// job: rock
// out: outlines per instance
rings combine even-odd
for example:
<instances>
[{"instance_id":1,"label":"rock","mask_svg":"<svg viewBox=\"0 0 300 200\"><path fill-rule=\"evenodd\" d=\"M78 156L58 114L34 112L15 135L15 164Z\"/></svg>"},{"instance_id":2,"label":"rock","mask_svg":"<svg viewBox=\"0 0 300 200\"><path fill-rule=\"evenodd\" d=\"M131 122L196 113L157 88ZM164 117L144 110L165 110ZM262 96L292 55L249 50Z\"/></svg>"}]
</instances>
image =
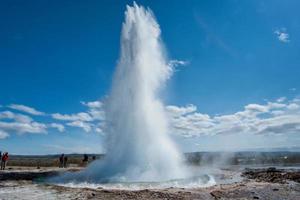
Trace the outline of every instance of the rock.
<instances>
[{"instance_id":1,"label":"rock","mask_svg":"<svg viewBox=\"0 0 300 200\"><path fill-rule=\"evenodd\" d=\"M217 190L210 192L210 195L214 197L215 198L221 198L222 196L222 192Z\"/></svg>"},{"instance_id":2,"label":"rock","mask_svg":"<svg viewBox=\"0 0 300 200\"><path fill-rule=\"evenodd\" d=\"M288 181L294 181L299 183L300 181L300 170L290 171L283 170L277 169L274 167L269 167L271 168L263 169L246 169L242 174L243 177L247 177L249 179L254 179L257 181L262 182L281 183L285 183Z\"/></svg>"},{"instance_id":3,"label":"rock","mask_svg":"<svg viewBox=\"0 0 300 200\"><path fill-rule=\"evenodd\" d=\"M269 167L267 170L267 172L277 172L276 168L274 167Z\"/></svg>"}]
</instances>

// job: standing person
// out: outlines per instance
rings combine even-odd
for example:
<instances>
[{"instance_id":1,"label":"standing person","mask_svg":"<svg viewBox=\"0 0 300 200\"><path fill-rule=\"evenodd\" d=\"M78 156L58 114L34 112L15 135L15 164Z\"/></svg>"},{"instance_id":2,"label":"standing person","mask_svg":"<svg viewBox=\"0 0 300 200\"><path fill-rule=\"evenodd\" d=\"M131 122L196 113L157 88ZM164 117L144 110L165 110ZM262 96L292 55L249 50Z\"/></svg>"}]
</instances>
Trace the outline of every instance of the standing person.
<instances>
[{"instance_id":1,"label":"standing person","mask_svg":"<svg viewBox=\"0 0 300 200\"><path fill-rule=\"evenodd\" d=\"M2 157L4 155L4 152L2 156L2 154L2 152L0 152L0 160L1 166L0 170L2 170L2 164L3 166L2 161Z\"/></svg>"},{"instance_id":2,"label":"standing person","mask_svg":"<svg viewBox=\"0 0 300 200\"><path fill-rule=\"evenodd\" d=\"M59 156L59 168L63 168L64 166L64 154L61 154L60 158Z\"/></svg>"},{"instance_id":3,"label":"standing person","mask_svg":"<svg viewBox=\"0 0 300 200\"><path fill-rule=\"evenodd\" d=\"M86 166L88 162L88 155L86 154L83 155L83 160L82 161L84 166Z\"/></svg>"},{"instance_id":4,"label":"standing person","mask_svg":"<svg viewBox=\"0 0 300 200\"><path fill-rule=\"evenodd\" d=\"M8 152L5 152L2 157L1 160L1 170L5 170L6 165L9 157L8 156Z\"/></svg>"},{"instance_id":5,"label":"standing person","mask_svg":"<svg viewBox=\"0 0 300 200\"><path fill-rule=\"evenodd\" d=\"M66 168L67 168L68 157L66 155L64 158L63 167Z\"/></svg>"}]
</instances>

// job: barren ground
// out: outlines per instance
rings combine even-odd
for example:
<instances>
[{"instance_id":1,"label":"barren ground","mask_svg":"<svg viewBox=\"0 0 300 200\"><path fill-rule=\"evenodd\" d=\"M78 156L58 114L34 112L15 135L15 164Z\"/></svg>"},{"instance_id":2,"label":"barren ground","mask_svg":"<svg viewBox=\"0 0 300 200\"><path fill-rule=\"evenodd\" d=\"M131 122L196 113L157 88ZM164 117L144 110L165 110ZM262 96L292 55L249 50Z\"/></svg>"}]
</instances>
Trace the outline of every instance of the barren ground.
<instances>
[{"instance_id":1,"label":"barren ground","mask_svg":"<svg viewBox=\"0 0 300 200\"><path fill-rule=\"evenodd\" d=\"M300 173L299 169L281 169L279 170L274 168L248 169L243 170L242 174L243 180L236 182L229 182L225 184L218 184L214 186L205 188L170 188L160 189L126 190L118 190L99 188L76 188L60 186L48 184L38 184L31 180L54 175L65 171L51 168L38 170L36 169L15 169L4 172L0 172L0 199L102 199L104 200L115 199L199 199L207 200L214 199L271 199L300 200ZM231 171L223 176L229 178L237 173Z\"/></svg>"}]
</instances>

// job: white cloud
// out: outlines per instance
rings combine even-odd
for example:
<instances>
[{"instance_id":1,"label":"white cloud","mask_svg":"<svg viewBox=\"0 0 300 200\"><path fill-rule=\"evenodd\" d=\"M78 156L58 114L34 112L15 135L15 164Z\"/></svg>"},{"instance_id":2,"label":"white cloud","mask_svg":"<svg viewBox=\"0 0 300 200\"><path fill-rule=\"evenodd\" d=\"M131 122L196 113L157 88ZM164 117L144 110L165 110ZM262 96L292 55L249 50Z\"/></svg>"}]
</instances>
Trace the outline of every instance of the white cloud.
<instances>
[{"instance_id":1,"label":"white cloud","mask_svg":"<svg viewBox=\"0 0 300 200\"><path fill-rule=\"evenodd\" d=\"M197 111L197 107L191 104L184 106L178 106L172 105L166 106L166 111L170 120L171 132L184 137L195 137L203 135L238 134L273 134L296 133L300 131L300 99L296 98L290 101L285 97L281 97L274 101L270 101L263 104L248 104L241 110L231 114L211 116L207 114ZM47 128L55 128L62 133L68 127L77 127L82 129L86 132L102 133L105 128L105 113L103 107L103 103L99 101L93 101L91 102L81 102L88 108L85 112L70 114L65 114L55 113L51 115L54 119L63 121L63 123L50 122L45 124L34 121L32 118L26 115L14 113L10 111L4 111L0 112L0 137L6 137L11 133L47 133Z\"/></svg>"},{"instance_id":2,"label":"white cloud","mask_svg":"<svg viewBox=\"0 0 300 200\"><path fill-rule=\"evenodd\" d=\"M10 134L8 133L16 133L20 134L31 133L47 133L47 127L44 123L35 122L31 117L21 114L14 113L10 111L4 111L0 112L0 129L2 137L0 135L0 139L2 139L5 135L6 137Z\"/></svg>"},{"instance_id":3,"label":"white cloud","mask_svg":"<svg viewBox=\"0 0 300 200\"><path fill-rule=\"evenodd\" d=\"M100 108L104 105L103 104L101 101L97 101L87 102L82 101L81 103L86 106L90 108Z\"/></svg>"},{"instance_id":4,"label":"white cloud","mask_svg":"<svg viewBox=\"0 0 300 200\"><path fill-rule=\"evenodd\" d=\"M173 59L175 60L170 60L168 64L168 65L172 67L181 66L185 66L189 64L189 62L187 61L179 60Z\"/></svg>"},{"instance_id":5,"label":"white cloud","mask_svg":"<svg viewBox=\"0 0 300 200\"><path fill-rule=\"evenodd\" d=\"M2 130L10 132L15 132L20 134L29 133L47 133L46 128L47 128L45 124L36 122L23 123L19 122L0 122L0 130Z\"/></svg>"},{"instance_id":6,"label":"white cloud","mask_svg":"<svg viewBox=\"0 0 300 200\"><path fill-rule=\"evenodd\" d=\"M264 113L268 111L268 107L264 105L254 104L250 104L246 106L245 107L245 111L247 111L247 110L251 112L258 113Z\"/></svg>"},{"instance_id":7,"label":"white cloud","mask_svg":"<svg viewBox=\"0 0 300 200\"><path fill-rule=\"evenodd\" d=\"M93 120L93 121L100 120L105 120L105 112L102 110L96 109L92 109L88 111L91 116L92 116Z\"/></svg>"},{"instance_id":8,"label":"white cloud","mask_svg":"<svg viewBox=\"0 0 300 200\"><path fill-rule=\"evenodd\" d=\"M69 126L82 128L85 132L90 132L92 130L92 126L94 126L90 123L85 122L81 121L73 121L66 124Z\"/></svg>"},{"instance_id":9,"label":"white cloud","mask_svg":"<svg viewBox=\"0 0 300 200\"><path fill-rule=\"evenodd\" d=\"M104 112L102 108L104 104L100 101L93 101L91 102L81 102L81 104L88 107L88 109L86 112L82 112L73 114L65 114L55 113L51 115L54 119L65 121L69 121L66 125L74 127L82 128L85 132L89 132L93 129L94 125L93 122L96 121L104 120ZM97 130L95 127L95 132L99 131L101 129Z\"/></svg>"},{"instance_id":10,"label":"white cloud","mask_svg":"<svg viewBox=\"0 0 300 200\"><path fill-rule=\"evenodd\" d=\"M49 127L54 128L55 128L60 132L64 132L65 131L65 127L61 124L55 123L51 123L49 126Z\"/></svg>"},{"instance_id":11,"label":"white cloud","mask_svg":"<svg viewBox=\"0 0 300 200\"><path fill-rule=\"evenodd\" d=\"M103 109L103 103L100 101L94 101L90 102L81 102L81 103L89 108L89 110L87 111L91 116L93 120L93 121L100 120L104 120L105 118L105 113Z\"/></svg>"},{"instance_id":12,"label":"white cloud","mask_svg":"<svg viewBox=\"0 0 300 200\"><path fill-rule=\"evenodd\" d=\"M271 114L276 115L274 116L283 115L285 112L281 110L273 110L275 111L271 111Z\"/></svg>"},{"instance_id":13,"label":"white cloud","mask_svg":"<svg viewBox=\"0 0 300 200\"><path fill-rule=\"evenodd\" d=\"M299 109L300 106L298 105L300 104L292 103L288 105L287 104L287 109L291 110L295 110Z\"/></svg>"},{"instance_id":14,"label":"white cloud","mask_svg":"<svg viewBox=\"0 0 300 200\"><path fill-rule=\"evenodd\" d=\"M276 100L276 101L280 103L286 101L287 98L285 97L281 97Z\"/></svg>"},{"instance_id":15,"label":"white cloud","mask_svg":"<svg viewBox=\"0 0 300 200\"><path fill-rule=\"evenodd\" d=\"M64 132L67 126L82 128L85 132L89 132L93 131L99 133L103 133L103 128L105 117L105 113L103 109L103 103L100 101L92 101L90 102L81 102L81 104L87 107L86 112L73 113L69 114L54 113L50 115L53 119L49 122L45 123L46 124L37 122L32 118L27 115L11 112L13 111L4 111L0 112L0 128L1 134L0 138L7 134L8 135L11 133L23 134L28 133L47 133L47 129L51 128L55 128L60 132ZM46 114L42 112L38 111L33 108L27 106L15 104L10 104L8 107L12 109L20 111L25 112L32 115L46 116ZM63 123L56 123L55 119L56 120L59 120ZM99 123L101 126L97 127Z\"/></svg>"},{"instance_id":16,"label":"white cloud","mask_svg":"<svg viewBox=\"0 0 300 200\"><path fill-rule=\"evenodd\" d=\"M282 29L278 29L273 32L277 35L278 40L284 43L286 43L290 42L289 35L286 31L286 29L284 28L280 28Z\"/></svg>"},{"instance_id":17,"label":"white cloud","mask_svg":"<svg viewBox=\"0 0 300 200\"><path fill-rule=\"evenodd\" d=\"M269 133L280 134L295 133L299 131L300 131L300 120L299 115L292 114L288 114L286 115L282 115L270 118L258 120L254 125L256 128L257 134L267 134Z\"/></svg>"},{"instance_id":18,"label":"white cloud","mask_svg":"<svg viewBox=\"0 0 300 200\"><path fill-rule=\"evenodd\" d=\"M96 132L101 132L102 134L102 130L101 128L97 128L96 124L100 122L105 120L105 113L103 109L103 103L100 101L93 101L89 102L82 102L80 103L88 108L87 112L83 112L72 114L65 114L55 113L51 115L52 117L53 118L57 120L68 121L66 125L74 127L82 128L85 132L91 132L92 130Z\"/></svg>"},{"instance_id":19,"label":"white cloud","mask_svg":"<svg viewBox=\"0 0 300 200\"><path fill-rule=\"evenodd\" d=\"M245 133L260 134L274 134L297 133L300 131L300 101L296 99L286 103L268 102L262 105L258 104L252 104L246 105L242 111L227 115L211 116L197 112L195 109L191 109L191 106L181 107L173 106L169 106L165 109L170 113L169 115L173 133L187 137L195 137L203 135L233 134L241 134Z\"/></svg>"},{"instance_id":20,"label":"white cloud","mask_svg":"<svg viewBox=\"0 0 300 200\"><path fill-rule=\"evenodd\" d=\"M269 110L274 109L281 109L286 107L287 105L283 103L272 102L268 102L268 104L267 105Z\"/></svg>"},{"instance_id":21,"label":"white cloud","mask_svg":"<svg viewBox=\"0 0 300 200\"><path fill-rule=\"evenodd\" d=\"M65 114L55 113L51 115L54 119L66 121L91 121L93 120L91 116L88 113L82 112L74 114Z\"/></svg>"},{"instance_id":22,"label":"white cloud","mask_svg":"<svg viewBox=\"0 0 300 200\"><path fill-rule=\"evenodd\" d=\"M0 139L4 139L8 137L10 135L8 133L2 130L0 130Z\"/></svg>"},{"instance_id":23,"label":"white cloud","mask_svg":"<svg viewBox=\"0 0 300 200\"><path fill-rule=\"evenodd\" d=\"M23 105L16 104L12 104L8 106L9 108L20 111L33 115L45 115L45 113L37 110L31 107L30 107Z\"/></svg>"},{"instance_id":24,"label":"white cloud","mask_svg":"<svg viewBox=\"0 0 300 200\"><path fill-rule=\"evenodd\" d=\"M99 133L103 134L103 130L101 128L97 127L96 126L95 130L98 134Z\"/></svg>"},{"instance_id":25,"label":"white cloud","mask_svg":"<svg viewBox=\"0 0 300 200\"><path fill-rule=\"evenodd\" d=\"M194 112L197 110L197 107L191 104L188 105L184 107L181 107L170 105L166 107L167 112L173 116L179 116Z\"/></svg>"},{"instance_id":26,"label":"white cloud","mask_svg":"<svg viewBox=\"0 0 300 200\"><path fill-rule=\"evenodd\" d=\"M4 111L0 112L0 119L7 119L14 120L21 123L29 123L34 120L30 117L22 114L17 114L10 111Z\"/></svg>"}]
</instances>

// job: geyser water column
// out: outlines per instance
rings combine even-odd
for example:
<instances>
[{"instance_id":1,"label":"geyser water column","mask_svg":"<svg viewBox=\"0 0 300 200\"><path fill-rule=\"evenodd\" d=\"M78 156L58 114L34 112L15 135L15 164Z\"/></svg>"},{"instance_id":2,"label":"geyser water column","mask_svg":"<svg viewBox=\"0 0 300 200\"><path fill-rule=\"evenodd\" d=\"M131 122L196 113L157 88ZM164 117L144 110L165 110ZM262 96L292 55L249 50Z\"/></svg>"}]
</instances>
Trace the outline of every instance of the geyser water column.
<instances>
[{"instance_id":1,"label":"geyser water column","mask_svg":"<svg viewBox=\"0 0 300 200\"><path fill-rule=\"evenodd\" d=\"M81 173L64 176L62 179L66 181L74 180L75 181L102 182L111 182L162 181L180 178L185 178L185 171L182 162L181 154L177 150L174 144L169 137L168 128L168 122L164 107L159 98L160 91L164 86L167 80L172 75L172 70L165 57L160 37L160 29L151 11L143 8L134 3L133 7L128 6L125 15L125 22L123 23L121 41L121 49L120 56L114 76L111 91L105 104L106 116L106 123L105 132L107 135L107 151L104 160L94 162L86 169Z\"/></svg>"},{"instance_id":2,"label":"geyser water column","mask_svg":"<svg viewBox=\"0 0 300 200\"><path fill-rule=\"evenodd\" d=\"M106 132L108 136L107 156L105 162L110 167L113 174L118 174L123 176L128 180L154 181L178 178L185 176L181 164L181 157L168 135L168 121L165 112L164 107L159 98L159 92L173 72L165 57L160 37L160 29L151 11L143 8L134 3L133 7L127 6L127 10L125 14L125 21L122 28L121 45L121 53L113 81L111 92L108 99L106 109L107 127Z\"/></svg>"}]
</instances>

